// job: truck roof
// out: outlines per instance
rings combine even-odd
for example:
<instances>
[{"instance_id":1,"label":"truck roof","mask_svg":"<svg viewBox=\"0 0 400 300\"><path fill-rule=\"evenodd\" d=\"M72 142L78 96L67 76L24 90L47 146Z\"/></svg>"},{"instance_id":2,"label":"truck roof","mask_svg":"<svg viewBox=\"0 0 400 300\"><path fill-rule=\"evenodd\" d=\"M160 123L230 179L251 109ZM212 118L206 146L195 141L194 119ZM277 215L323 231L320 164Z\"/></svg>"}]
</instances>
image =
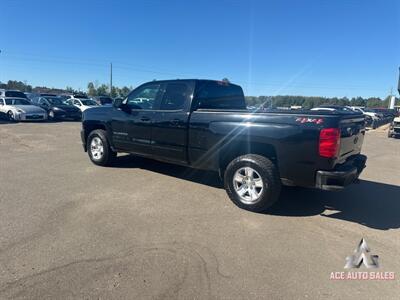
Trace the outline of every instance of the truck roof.
<instances>
[{"instance_id":1,"label":"truck roof","mask_svg":"<svg viewBox=\"0 0 400 300\"><path fill-rule=\"evenodd\" d=\"M152 82L157 82L161 83L166 82L186 81L204 82L216 82L223 83L231 85L240 86L231 82L221 80L203 79L181 79L177 78L179 79L173 79L159 80L149 81ZM147 83L149 83L148 81Z\"/></svg>"}]
</instances>

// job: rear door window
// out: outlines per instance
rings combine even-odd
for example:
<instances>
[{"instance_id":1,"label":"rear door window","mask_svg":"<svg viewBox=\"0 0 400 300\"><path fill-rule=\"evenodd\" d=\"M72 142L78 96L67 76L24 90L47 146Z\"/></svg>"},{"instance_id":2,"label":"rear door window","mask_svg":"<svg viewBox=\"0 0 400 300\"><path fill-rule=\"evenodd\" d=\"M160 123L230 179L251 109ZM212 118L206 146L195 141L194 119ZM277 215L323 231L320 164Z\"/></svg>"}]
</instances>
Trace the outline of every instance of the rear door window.
<instances>
[{"instance_id":1,"label":"rear door window","mask_svg":"<svg viewBox=\"0 0 400 300\"><path fill-rule=\"evenodd\" d=\"M190 85L184 82L176 82L172 83L168 83L165 90L161 103L160 110L182 110L186 108L188 103L189 103L191 94L191 90L192 90Z\"/></svg>"}]
</instances>

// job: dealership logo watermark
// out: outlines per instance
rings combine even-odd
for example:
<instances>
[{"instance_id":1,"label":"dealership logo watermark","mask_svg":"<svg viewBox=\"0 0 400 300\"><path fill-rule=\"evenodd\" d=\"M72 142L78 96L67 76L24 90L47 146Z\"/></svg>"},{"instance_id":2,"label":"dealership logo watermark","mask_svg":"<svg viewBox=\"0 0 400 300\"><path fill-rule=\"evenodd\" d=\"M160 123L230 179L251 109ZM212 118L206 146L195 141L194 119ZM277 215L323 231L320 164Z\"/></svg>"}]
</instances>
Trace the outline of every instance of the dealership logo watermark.
<instances>
[{"instance_id":1,"label":"dealership logo watermark","mask_svg":"<svg viewBox=\"0 0 400 300\"><path fill-rule=\"evenodd\" d=\"M344 269L359 269L363 267L367 269L377 269L380 267L379 262L379 256L372 253L365 239L362 238L352 255L346 257ZM331 272L330 277L331 280L395 280L395 272L383 272L373 271L369 271L351 271Z\"/></svg>"},{"instance_id":2,"label":"dealership logo watermark","mask_svg":"<svg viewBox=\"0 0 400 300\"><path fill-rule=\"evenodd\" d=\"M345 269L358 268L359 268L363 263L366 268L379 268L379 264L378 262L379 256L377 255L371 255L370 253L370 249L367 244L364 238L363 238L355 250L353 255L346 257L346 264L344 267Z\"/></svg>"}]
</instances>

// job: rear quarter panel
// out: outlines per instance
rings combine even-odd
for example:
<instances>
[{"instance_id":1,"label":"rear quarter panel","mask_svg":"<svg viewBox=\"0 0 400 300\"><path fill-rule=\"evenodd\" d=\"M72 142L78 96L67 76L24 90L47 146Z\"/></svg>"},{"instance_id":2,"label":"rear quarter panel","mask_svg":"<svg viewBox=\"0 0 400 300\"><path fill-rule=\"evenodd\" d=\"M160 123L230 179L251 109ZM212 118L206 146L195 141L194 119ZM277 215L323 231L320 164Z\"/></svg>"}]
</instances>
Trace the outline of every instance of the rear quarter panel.
<instances>
[{"instance_id":1,"label":"rear quarter panel","mask_svg":"<svg viewBox=\"0 0 400 300\"><path fill-rule=\"evenodd\" d=\"M221 158L230 155L229 150L238 145L248 147L248 153L254 153L251 148L257 145L258 151L260 147L273 147L275 156L271 159L277 164L281 177L293 181L298 185L308 186L314 183L315 172L319 169L331 169L335 163L335 159L328 159L319 157L318 151L319 133L322 128L339 126L339 116L297 114L289 113L285 114L275 113L250 113L246 111L220 111L200 110L192 113L189 126L188 150L190 163L197 168L218 170ZM320 123L316 122L319 118Z\"/></svg>"}]
</instances>

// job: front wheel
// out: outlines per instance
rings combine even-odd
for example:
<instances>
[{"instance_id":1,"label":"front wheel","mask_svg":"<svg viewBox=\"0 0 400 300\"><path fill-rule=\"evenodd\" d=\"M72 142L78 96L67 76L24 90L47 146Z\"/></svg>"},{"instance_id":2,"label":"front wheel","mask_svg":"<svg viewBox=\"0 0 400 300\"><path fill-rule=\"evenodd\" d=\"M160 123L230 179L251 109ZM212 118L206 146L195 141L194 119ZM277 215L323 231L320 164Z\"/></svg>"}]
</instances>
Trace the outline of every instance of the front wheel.
<instances>
[{"instance_id":1,"label":"front wheel","mask_svg":"<svg viewBox=\"0 0 400 300\"><path fill-rule=\"evenodd\" d=\"M280 178L276 167L268 158L258 155L249 154L238 157L231 162L227 167L224 174L224 182L225 188L229 197L236 205L249 211L260 212L264 211L275 203L278 199L280 194L281 186Z\"/></svg>"},{"instance_id":2,"label":"front wheel","mask_svg":"<svg viewBox=\"0 0 400 300\"><path fill-rule=\"evenodd\" d=\"M7 113L7 117L10 122L16 122L16 119L14 113L12 111L8 111Z\"/></svg>"},{"instance_id":3,"label":"front wheel","mask_svg":"<svg viewBox=\"0 0 400 300\"><path fill-rule=\"evenodd\" d=\"M87 142L87 149L89 157L94 164L102 166L106 166L111 165L112 161L117 156L116 152L112 151L106 136L106 131L98 129L91 132L88 137Z\"/></svg>"}]
</instances>

